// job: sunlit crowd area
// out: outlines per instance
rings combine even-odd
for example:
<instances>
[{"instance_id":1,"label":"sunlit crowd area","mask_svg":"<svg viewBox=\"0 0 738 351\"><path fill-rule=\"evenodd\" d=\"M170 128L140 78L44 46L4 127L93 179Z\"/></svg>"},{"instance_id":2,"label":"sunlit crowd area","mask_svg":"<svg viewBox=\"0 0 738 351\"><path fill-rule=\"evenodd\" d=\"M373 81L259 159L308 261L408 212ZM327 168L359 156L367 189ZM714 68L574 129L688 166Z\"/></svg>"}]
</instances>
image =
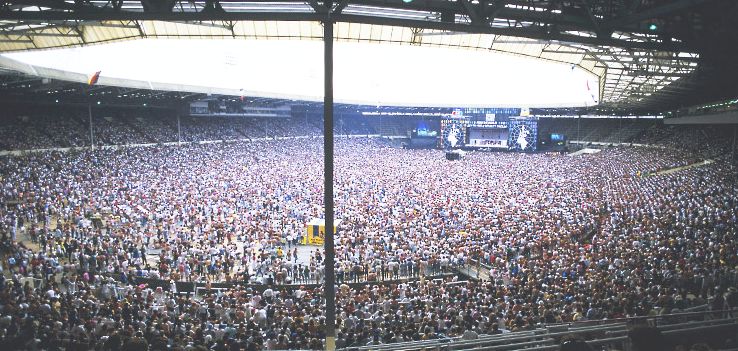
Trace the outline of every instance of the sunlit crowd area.
<instances>
[{"instance_id":1,"label":"sunlit crowd area","mask_svg":"<svg viewBox=\"0 0 738 351\"><path fill-rule=\"evenodd\" d=\"M338 225L335 254L337 347L353 347L427 339L464 338L526 330L554 324L673 313L704 305L714 310L738 307L737 179L721 140L693 149L689 136L650 130L636 141L656 147L618 146L592 154L472 152L456 162L444 161L442 150L404 150L381 138L337 138L335 154L335 206ZM323 161L322 137L208 143L32 152L0 157L0 233L4 247L0 280L0 349L69 350L260 350L321 349L325 347L324 253L321 246L306 245L306 223L323 217ZM16 138L29 146L49 146L27 135ZM220 140L223 130L202 127ZM476 271L474 277L463 276L460 271ZM149 134L169 135L170 128ZM21 145L6 137L8 147Z\"/></svg>"}]
</instances>

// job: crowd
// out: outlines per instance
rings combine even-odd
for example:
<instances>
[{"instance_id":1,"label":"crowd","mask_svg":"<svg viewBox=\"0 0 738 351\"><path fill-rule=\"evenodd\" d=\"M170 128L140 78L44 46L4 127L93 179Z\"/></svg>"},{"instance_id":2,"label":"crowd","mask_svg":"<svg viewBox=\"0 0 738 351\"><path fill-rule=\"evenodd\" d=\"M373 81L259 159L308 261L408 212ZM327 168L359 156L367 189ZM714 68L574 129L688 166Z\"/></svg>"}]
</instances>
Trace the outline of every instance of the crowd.
<instances>
[{"instance_id":1,"label":"crowd","mask_svg":"<svg viewBox=\"0 0 738 351\"><path fill-rule=\"evenodd\" d=\"M134 119L116 116L117 117L102 117L93 119L93 134L95 145L110 145L133 144L143 144L153 142L144 133L133 124Z\"/></svg>"},{"instance_id":2,"label":"crowd","mask_svg":"<svg viewBox=\"0 0 738 351\"><path fill-rule=\"evenodd\" d=\"M95 145L114 145L183 142L194 142L220 140L242 140L246 139L309 136L322 135L322 123L313 116L308 119L302 118L272 118L222 117L193 117L185 116L180 118L179 135L177 118L173 116L152 116L150 112L145 111L122 113L110 113L103 111L96 111L93 120L93 136ZM0 117L0 150L22 150L90 146L89 118L86 110L84 113L55 116ZM372 129L365 121L351 120L336 127L336 134L350 134L365 135L374 133Z\"/></svg>"},{"instance_id":3,"label":"crowd","mask_svg":"<svg viewBox=\"0 0 738 351\"><path fill-rule=\"evenodd\" d=\"M735 173L723 161L668 174L655 172L694 163L694 154L659 148L615 148L576 157L556 154L472 153L459 162L444 162L442 151L392 149L376 138L337 139L334 184L336 216L341 220L336 245L338 347L520 331L547 324L668 313L707 303L716 309L737 306L738 244L735 240L738 202ZM0 236L8 243L0 294L0 340L7 349L117 349L145 344L151 349L322 349L325 323L323 289L282 283L322 283L324 255L318 247L297 259L305 223L322 215L322 144L320 139L279 140L69 152L50 152L0 158ZM490 279L476 283L424 278L474 260L488 264ZM224 290L206 289L202 296L181 295L176 292L177 281L196 281L207 287L216 282L232 282L234 287ZM165 289L135 284L139 276L167 281ZM410 276L421 278L383 283L379 281ZM350 288L348 282L366 282L361 288Z\"/></svg>"},{"instance_id":4,"label":"crowd","mask_svg":"<svg viewBox=\"0 0 738 351\"><path fill-rule=\"evenodd\" d=\"M628 141L633 142L654 145L679 150L685 150L685 151L702 158L711 158L729 155L732 144L733 128L724 126L701 126L697 127L690 125L658 125L647 129Z\"/></svg>"},{"instance_id":5,"label":"crowd","mask_svg":"<svg viewBox=\"0 0 738 351\"><path fill-rule=\"evenodd\" d=\"M0 150L39 149L57 147L84 146L89 144L89 128L84 122L73 116L2 116L0 120Z\"/></svg>"},{"instance_id":6,"label":"crowd","mask_svg":"<svg viewBox=\"0 0 738 351\"><path fill-rule=\"evenodd\" d=\"M184 122L181 126L182 136L182 140L190 142L204 140L237 140L247 138L246 130L249 130L249 123L241 118L213 117L214 118L188 117L179 120ZM256 134L256 129L251 132Z\"/></svg>"}]
</instances>

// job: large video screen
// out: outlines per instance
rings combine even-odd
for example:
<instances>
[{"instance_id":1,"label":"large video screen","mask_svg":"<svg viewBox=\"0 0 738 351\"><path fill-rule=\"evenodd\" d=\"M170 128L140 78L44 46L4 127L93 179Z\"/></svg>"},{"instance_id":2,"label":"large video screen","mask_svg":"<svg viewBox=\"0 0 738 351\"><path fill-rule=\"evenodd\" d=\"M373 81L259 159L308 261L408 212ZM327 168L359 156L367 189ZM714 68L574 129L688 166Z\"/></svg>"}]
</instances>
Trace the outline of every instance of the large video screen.
<instances>
[{"instance_id":1,"label":"large video screen","mask_svg":"<svg viewBox=\"0 0 738 351\"><path fill-rule=\"evenodd\" d=\"M562 134L552 133L550 139L551 137L551 141L554 142L565 141L565 136Z\"/></svg>"},{"instance_id":2,"label":"large video screen","mask_svg":"<svg viewBox=\"0 0 738 351\"><path fill-rule=\"evenodd\" d=\"M413 137L430 137L434 138L438 136L437 123L436 126L432 125L429 121L422 120L417 122L416 128L413 131Z\"/></svg>"},{"instance_id":3,"label":"large video screen","mask_svg":"<svg viewBox=\"0 0 738 351\"><path fill-rule=\"evenodd\" d=\"M441 121L441 129L442 137L441 141L442 147L447 149L460 148L465 146L466 140L467 124L465 120L461 119L450 119Z\"/></svg>"},{"instance_id":4,"label":"large video screen","mask_svg":"<svg viewBox=\"0 0 738 351\"><path fill-rule=\"evenodd\" d=\"M468 130L468 146L476 148L485 148L492 149L496 148L501 149L508 149L508 128L469 128Z\"/></svg>"},{"instance_id":5,"label":"large video screen","mask_svg":"<svg viewBox=\"0 0 738 351\"><path fill-rule=\"evenodd\" d=\"M535 151L537 148L537 120L534 118L511 118L508 123L509 128L508 139L508 146L511 150L524 151Z\"/></svg>"}]
</instances>

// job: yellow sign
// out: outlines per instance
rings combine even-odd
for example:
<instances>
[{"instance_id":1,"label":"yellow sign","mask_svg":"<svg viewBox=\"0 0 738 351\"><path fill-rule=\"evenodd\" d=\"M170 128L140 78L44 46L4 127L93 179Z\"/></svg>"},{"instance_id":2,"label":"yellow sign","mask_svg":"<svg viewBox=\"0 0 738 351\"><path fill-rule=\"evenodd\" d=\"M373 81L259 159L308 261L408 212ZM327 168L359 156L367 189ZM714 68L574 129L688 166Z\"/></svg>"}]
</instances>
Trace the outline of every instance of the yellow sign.
<instances>
[{"instance_id":1,"label":"yellow sign","mask_svg":"<svg viewBox=\"0 0 738 351\"><path fill-rule=\"evenodd\" d=\"M325 219L312 219L306 226L306 234L303 240L302 244L309 245L323 245L325 237ZM339 220L334 220L334 235L340 222Z\"/></svg>"}]
</instances>

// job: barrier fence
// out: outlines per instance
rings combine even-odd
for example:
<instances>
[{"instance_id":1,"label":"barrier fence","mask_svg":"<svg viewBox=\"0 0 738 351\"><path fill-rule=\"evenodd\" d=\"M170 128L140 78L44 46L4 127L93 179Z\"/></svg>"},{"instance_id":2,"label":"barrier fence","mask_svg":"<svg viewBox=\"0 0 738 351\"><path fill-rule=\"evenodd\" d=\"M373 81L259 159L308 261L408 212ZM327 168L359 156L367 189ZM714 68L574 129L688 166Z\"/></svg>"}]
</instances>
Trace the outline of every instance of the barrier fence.
<instances>
[{"instance_id":1,"label":"barrier fence","mask_svg":"<svg viewBox=\"0 0 738 351\"><path fill-rule=\"evenodd\" d=\"M529 331L513 332L497 335L483 335L474 340L443 337L438 339L430 340L345 348L352 351L381 351L385 350L402 351L422 350L427 351L481 350L499 351L524 349L528 351L560 350L559 340L564 336L573 334L585 339L589 345L598 349L602 348L625 351L631 350L627 333L630 328L642 325L656 327L669 339L676 342L697 342L714 341L725 335L734 336L738 333L738 309L679 313L655 316L634 317L607 320L591 321L599 324L590 325L575 323L553 325Z\"/></svg>"}]
</instances>

